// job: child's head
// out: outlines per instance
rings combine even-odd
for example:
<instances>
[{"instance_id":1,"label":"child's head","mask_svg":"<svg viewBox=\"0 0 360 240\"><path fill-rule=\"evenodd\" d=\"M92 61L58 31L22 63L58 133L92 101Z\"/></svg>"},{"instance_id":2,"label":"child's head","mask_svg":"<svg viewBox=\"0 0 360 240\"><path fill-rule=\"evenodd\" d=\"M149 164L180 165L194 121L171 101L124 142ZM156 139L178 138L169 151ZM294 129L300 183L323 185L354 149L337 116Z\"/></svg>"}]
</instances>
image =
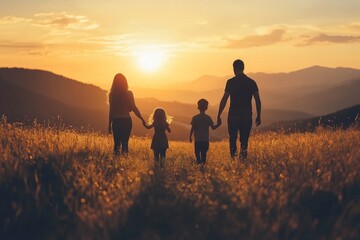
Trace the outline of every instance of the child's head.
<instances>
[{"instance_id":1,"label":"child's head","mask_svg":"<svg viewBox=\"0 0 360 240\"><path fill-rule=\"evenodd\" d=\"M172 117L167 115L165 110L162 108L158 108L160 107L156 108L155 107L154 111L149 118L148 123L150 125L154 123L162 125L160 124L166 125L166 123L169 124L172 122Z\"/></svg>"},{"instance_id":2,"label":"child's head","mask_svg":"<svg viewBox=\"0 0 360 240\"><path fill-rule=\"evenodd\" d=\"M205 111L209 108L208 107L209 102L205 99L200 99L197 104L198 104L198 109L201 111Z\"/></svg>"}]
</instances>

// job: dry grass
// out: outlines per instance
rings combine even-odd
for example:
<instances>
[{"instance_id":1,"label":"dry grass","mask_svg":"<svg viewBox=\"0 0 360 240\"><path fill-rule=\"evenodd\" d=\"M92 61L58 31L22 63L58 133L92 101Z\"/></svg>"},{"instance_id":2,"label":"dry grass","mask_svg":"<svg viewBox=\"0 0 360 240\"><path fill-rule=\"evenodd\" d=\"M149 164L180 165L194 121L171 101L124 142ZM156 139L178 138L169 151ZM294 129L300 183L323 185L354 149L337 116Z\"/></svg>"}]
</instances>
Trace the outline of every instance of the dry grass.
<instances>
[{"instance_id":1,"label":"dry grass","mask_svg":"<svg viewBox=\"0 0 360 240\"><path fill-rule=\"evenodd\" d=\"M249 156L246 161L234 161L229 158L228 142L211 143L206 167L202 171L195 163L192 144L183 142L171 142L164 169L154 165L149 139L131 138L128 158L112 156L112 137L91 133L79 133L69 130L57 130L36 125L31 128L7 124L4 120L0 126L0 149L1 239L27 238L46 239L180 239L360 239L360 130L334 131L319 129L316 133L286 135L279 133L258 134L250 139Z\"/></svg>"}]
</instances>

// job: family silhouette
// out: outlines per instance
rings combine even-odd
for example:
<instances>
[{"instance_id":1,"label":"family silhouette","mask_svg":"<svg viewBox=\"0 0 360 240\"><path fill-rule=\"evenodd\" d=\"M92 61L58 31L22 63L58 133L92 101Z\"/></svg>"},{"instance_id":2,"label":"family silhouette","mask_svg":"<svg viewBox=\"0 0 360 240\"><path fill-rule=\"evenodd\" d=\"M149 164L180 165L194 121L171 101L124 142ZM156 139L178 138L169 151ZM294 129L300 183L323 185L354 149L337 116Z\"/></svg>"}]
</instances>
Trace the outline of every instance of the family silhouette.
<instances>
[{"instance_id":1,"label":"family silhouette","mask_svg":"<svg viewBox=\"0 0 360 240\"><path fill-rule=\"evenodd\" d=\"M217 129L222 123L221 115L230 96L230 106L227 119L228 127L230 154L231 158L246 159L248 154L248 143L252 125L252 97L255 99L257 115L255 121L256 126L261 125L261 104L258 86L255 81L244 74L244 62L238 59L233 62L233 69L235 76L227 81L225 86L225 90L220 102L217 117L217 123L215 124L210 116L205 113L208 107L209 102L205 99L201 99L197 102L198 108L200 113L192 117L189 141L192 142L192 136L196 137L193 145L197 164L205 165L206 161L206 155L209 148L209 127L213 130ZM128 144L132 126L132 120L130 114L132 112L141 120L144 127L148 129L154 128L154 133L150 148L153 150L155 162L159 162L162 167L166 156L166 152L169 147L166 131L171 133L170 125L172 121L172 117L168 115L164 108L155 108L147 123L143 118L139 110L136 106L133 93L129 91L126 77L123 74L119 73L115 75L109 94L109 122L108 129L110 134L113 134L115 155L128 155ZM236 142L239 134L240 136L240 153L238 156Z\"/></svg>"}]
</instances>

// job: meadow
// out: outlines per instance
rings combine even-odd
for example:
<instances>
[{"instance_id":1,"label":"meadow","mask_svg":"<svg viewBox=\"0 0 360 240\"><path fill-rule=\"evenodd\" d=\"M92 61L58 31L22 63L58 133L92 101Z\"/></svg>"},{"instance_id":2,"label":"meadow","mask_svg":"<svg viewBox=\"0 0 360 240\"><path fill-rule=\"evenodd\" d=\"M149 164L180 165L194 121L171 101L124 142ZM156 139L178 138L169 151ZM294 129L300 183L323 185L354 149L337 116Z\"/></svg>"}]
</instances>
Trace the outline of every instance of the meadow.
<instances>
[{"instance_id":1,"label":"meadow","mask_svg":"<svg viewBox=\"0 0 360 240\"><path fill-rule=\"evenodd\" d=\"M0 125L0 239L340 239L360 239L360 130L353 128L346 130L330 130L319 128L315 133L259 133L250 137L249 156L246 161L233 160L229 157L227 141L211 142L207 165L202 169L195 164L193 145L187 142L171 142L164 169L154 163L149 139L132 137L130 141L130 154L126 157L115 157L112 153L112 136L61 128L46 127L36 124L31 127L7 123L4 118Z\"/></svg>"}]
</instances>

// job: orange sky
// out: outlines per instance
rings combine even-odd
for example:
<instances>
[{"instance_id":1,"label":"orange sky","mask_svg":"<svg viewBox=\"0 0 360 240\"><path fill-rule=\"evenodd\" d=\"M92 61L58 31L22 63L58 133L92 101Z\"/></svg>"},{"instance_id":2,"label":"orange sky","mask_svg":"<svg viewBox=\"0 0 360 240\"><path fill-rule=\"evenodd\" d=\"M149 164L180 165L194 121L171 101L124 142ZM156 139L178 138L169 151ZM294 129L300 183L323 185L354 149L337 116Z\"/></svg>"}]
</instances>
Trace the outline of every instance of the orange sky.
<instances>
[{"instance_id":1,"label":"orange sky","mask_svg":"<svg viewBox=\"0 0 360 240\"><path fill-rule=\"evenodd\" d=\"M245 62L247 72L286 72L314 65L333 67L338 66L360 68L360 1L354 0L333 1L335 0L302 1L256 0L249 2L234 0L222 1L208 0L192 1L188 0L176 1L134 1L66 0L62 1L18 0L18 1L0 1L0 66L34 68L47 70L108 89L115 73L120 72L127 76L130 86L146 86L159 87L176 82L193 80L204 74L223 76L232 74L231 64L235 58L242 58Z\"/></svg>"}]
</instances>

